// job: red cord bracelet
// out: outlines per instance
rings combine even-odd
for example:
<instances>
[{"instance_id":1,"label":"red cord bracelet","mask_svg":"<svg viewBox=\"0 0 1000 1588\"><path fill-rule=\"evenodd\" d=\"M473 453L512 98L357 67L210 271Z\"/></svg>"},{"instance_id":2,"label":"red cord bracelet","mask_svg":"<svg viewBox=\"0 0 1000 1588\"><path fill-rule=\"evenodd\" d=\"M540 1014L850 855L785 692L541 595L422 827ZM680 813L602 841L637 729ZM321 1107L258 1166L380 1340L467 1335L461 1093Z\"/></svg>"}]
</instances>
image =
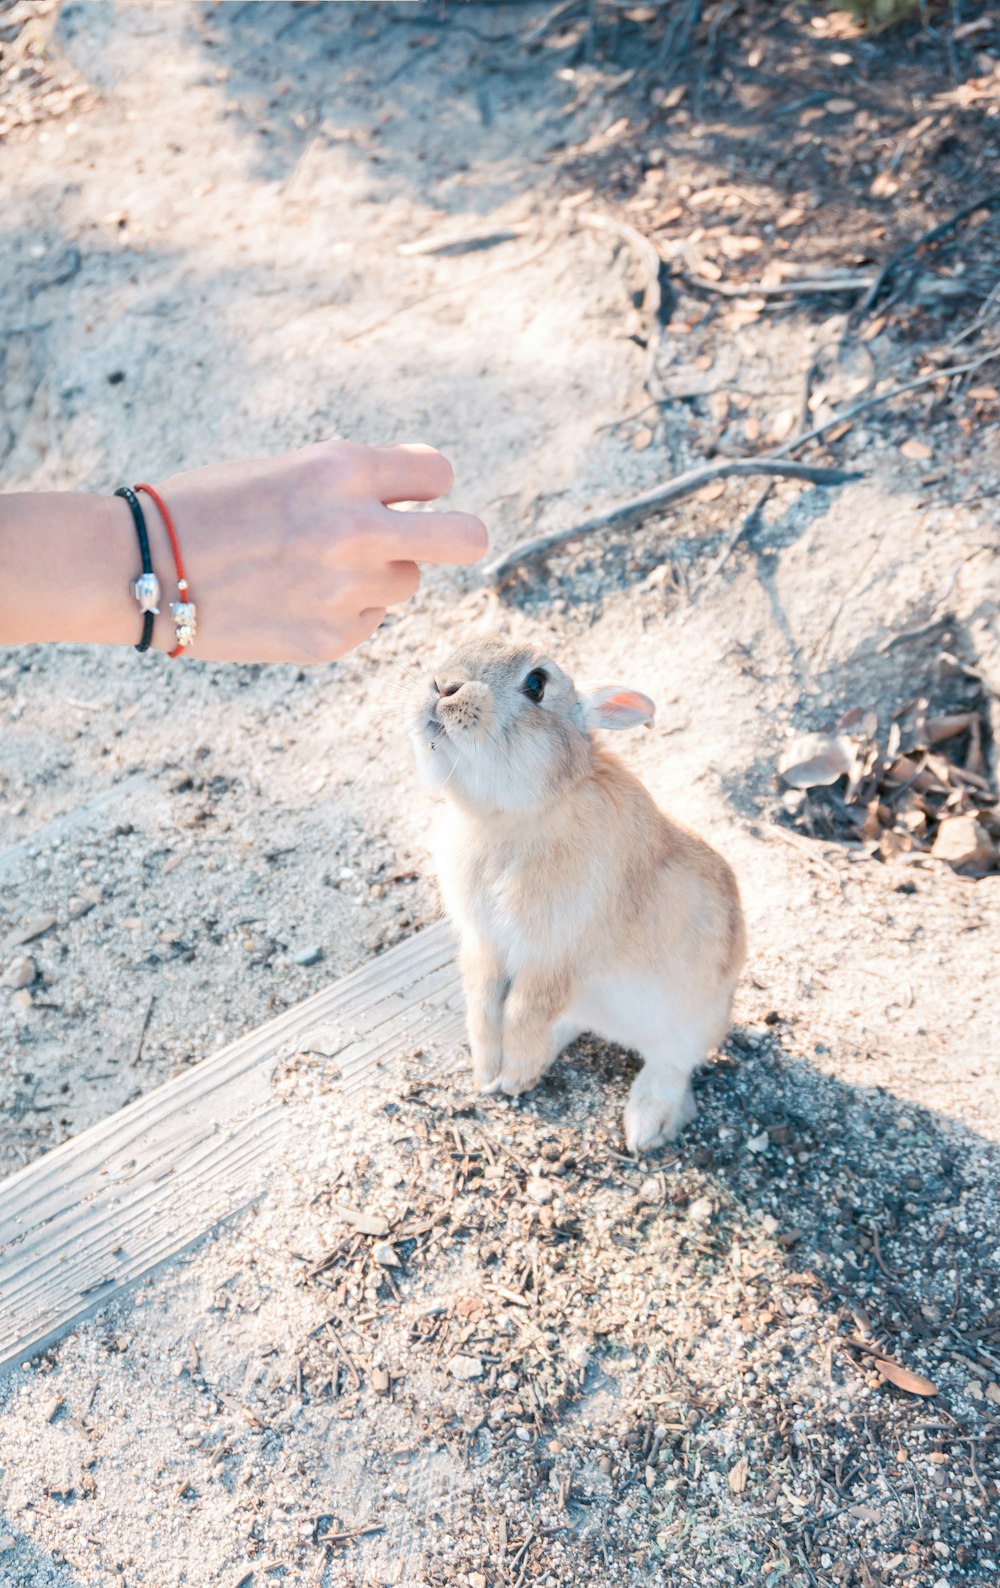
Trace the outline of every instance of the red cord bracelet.
<instances>
[{"instance_id":1,"label":"red cord bracelet","mask_svg":"<svg viewBox=\"0 0 1000 1588\"><path fill-rule=\"evenodd\" d=\"M174 659L193 643L196 633L197 613L195 604L189 597L189 590L178 536L169 510L159 493L149 484L137 483L134 490L147 494L155 503L165 524L175 560L179 601L171 604L171 613L175 622L177 645L167 654Z\"/></svg>"}]
</instances>

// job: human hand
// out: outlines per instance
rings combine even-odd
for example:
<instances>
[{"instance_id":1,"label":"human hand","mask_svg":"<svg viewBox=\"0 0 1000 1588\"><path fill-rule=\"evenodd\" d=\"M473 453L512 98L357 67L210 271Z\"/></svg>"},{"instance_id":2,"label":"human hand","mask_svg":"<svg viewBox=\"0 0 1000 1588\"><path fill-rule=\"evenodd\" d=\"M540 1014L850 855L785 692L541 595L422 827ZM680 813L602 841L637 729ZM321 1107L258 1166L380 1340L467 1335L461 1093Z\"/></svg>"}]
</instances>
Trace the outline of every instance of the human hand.
<instances>
[{"instance_id":1,"label":"human hand","mask_svg":"<svg viewBox=\"0 0 1000 1588\"><path fill-rule=\"evenodd\" d=\"M275 458L205 466L154 483L173 514L197 611L197 635L191 655L212 660L311 663L333 660L360 644L378 628L387 609L410 598L420 585L418 563L473 563L485 553L487 530L477 518L458 512L403 512L392 504L433 500L449 490L453 479L450 463L434 449L418 445L379 447L332 440ZM158 511L147 497L144 508L163 596L153 644L170 649L174 642L166 604L176 599L172 556ZM133 534L126 516L125 537Z\"/></svg>"}]
</instances>

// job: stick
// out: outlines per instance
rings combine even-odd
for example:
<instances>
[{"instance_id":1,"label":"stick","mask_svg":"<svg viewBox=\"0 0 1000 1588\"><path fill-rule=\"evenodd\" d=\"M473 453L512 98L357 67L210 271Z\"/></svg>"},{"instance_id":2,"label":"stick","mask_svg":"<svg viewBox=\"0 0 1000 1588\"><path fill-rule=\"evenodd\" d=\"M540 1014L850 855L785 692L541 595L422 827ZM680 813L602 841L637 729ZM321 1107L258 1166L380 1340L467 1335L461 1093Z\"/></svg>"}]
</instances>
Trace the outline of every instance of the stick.
<instances>
[{"instance_id":1,"label":"stick","mask_svg":"<svg viewBox=\"0 0 1000 1588\"><path fill-rule=\"evenodd\" d=\"M522 268L536 261L551 249L560 234L555 234L538 249L520 259L482 273L474 279L460 283L452 283L434 288L393 308L376 320L342 337L340 341L347 343L356 341L380 329L396 317L437 297L455 295L465 290L478 288L482 283L498 275Z\"/></svg>"},{"instance_id":2,"label":"stick","mask_svg":"<svg viewBox=\"0 0 1000 1588\"><path fill-rule=\"evenodd\" d=\"M835 294L859 291L872 286L874 279L870 274L848 274L841 276L826 276L787 281L779 285L747 284L734 284L710 281L702 276L688 274L682 279L695 288L731 298L760 296L767 297L806 295L817 293L828 293Z\"/></svg>"},{"instance_id":3,"label":"stick","mask_svg":"<svg viewBox=\"0 0 1000 1588\"><path fill-rule=\"evenodd\" d=\"M146 1034L148 1029L155 1000L155 995L150 995L130 1063L134 1067L139 1063Z\"/></svg>"},{"instance_id":4,"label":"stick","mask_svg":"<svg viewBox=\"0 0 1000 1588\"><path fill-rule=\"evenodd\" d=\"M738 524L690 597L694 605L707 585L722 569L740 539L756 528L759 522L761 513L773 488L773 481L769 481L749 512Z\"/></svg>"},{"instance_id":5,"label":"stick","mask_svg":"<svg viewBox=\"0 0 1000 1588\"><path fill-rule=\"evenodd\" d=\"M966 364L947 367L896 386L883 393L864 398L847 409L842 410L820 425L786 443L772 452L769 456L778 458L786 456L803 445L868 409L940 380L976 371L984 364L1000 357L1000 344L977 359Z\"/></svg>"},{"instance_id":6,"label":"stick","mask_svg":"<svg viewBox=\"0 0 1000 1588\"><path fill-rule=\"evenodd\" d=\"M632 225L614 216L593 212L584 212L579 215L580 221L593 229L612 233L626 242L637 255L643 267L646 279L643 300L643 309L650 321L647 336L647 382L654 368L661 335L661 298L660 279L661 257L653 242Z\"/></svg>"},{"instance_id":7,"label":"stick","mask_svg":"<svg viewBox=\"0 0 1000 1588\"><path fill-rule=\"evenodd\" d=\"M888 280L902 262L917 255L920 250L939 241L950 232L981 209L1000 209L1000 191L994 191L963 207L946 219L901 248L887 260L878 273L864 298L851 317L850 328L853 332L878 301Z\"/></svg>"},{"instance_id":8,"label":"stick","mask_svg":"<svg viewBox=\"0 0 1000 1588\"><path fill-rule=\"evenodd\" d=\"M690 470L644 494L624 501L580 524L522 541L482 570L486 581L493 585L501 583L523 564L538 559L562 544L613 527L619 527L691 494L717 479L765 475L799 479L822 485L836 485L864 477L859 471L817 467L786 461L775 455L748 459L725 459Z\"/></svg>"}]
</instances>

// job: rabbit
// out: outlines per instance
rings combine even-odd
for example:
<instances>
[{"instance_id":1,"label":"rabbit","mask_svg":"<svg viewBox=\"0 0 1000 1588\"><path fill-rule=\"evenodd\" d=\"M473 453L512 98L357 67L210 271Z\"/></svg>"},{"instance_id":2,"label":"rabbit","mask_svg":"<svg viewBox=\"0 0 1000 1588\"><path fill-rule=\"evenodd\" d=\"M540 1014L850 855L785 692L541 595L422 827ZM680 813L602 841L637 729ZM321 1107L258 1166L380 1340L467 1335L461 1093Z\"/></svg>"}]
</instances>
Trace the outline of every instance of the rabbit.
<instances>
[{"instance_id":1,"label":"rabbit","mask_svg":"<svg viewBox=\"0 0 1000 1588\"><path fill-rule=\"evenodd\" d=\"M458 930L474 1081L481 1091L517 1095L533 1088L562 1050L584 1030L637 1052L643 1061L624 1110L624 1135L630 1152L651 1148L673 1138L696 1114L689 1076L728 1029L733 991L745 958L745 929L737 881L727 862L702 839L663 815L639 780L595 738L595 731L653 724L654 703L636 690L612 684L583 695L553 660L535 649L488 637L465 642L439 668L415 716L412 736L423 781L445 793L446 804L436 846L439 882L445 906Z\"/></svg>"}]
</instances>

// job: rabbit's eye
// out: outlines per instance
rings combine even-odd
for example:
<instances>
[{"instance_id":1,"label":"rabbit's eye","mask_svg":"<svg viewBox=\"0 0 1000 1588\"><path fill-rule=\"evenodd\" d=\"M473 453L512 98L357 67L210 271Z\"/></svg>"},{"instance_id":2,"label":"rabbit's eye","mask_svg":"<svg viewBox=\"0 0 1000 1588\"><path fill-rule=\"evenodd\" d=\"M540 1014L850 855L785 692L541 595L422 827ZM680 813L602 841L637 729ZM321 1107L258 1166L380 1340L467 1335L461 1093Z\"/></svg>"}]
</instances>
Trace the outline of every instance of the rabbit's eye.
<instances>
[{"instance_id":1,"label":"rabbit's eye","mask_svg":"<svg viewBox=\"0 0 1000 1588\"><path fill-rule=\"evenodd\" d=\"M536 703L542 701L547 681L547 676L543 670L533 670L526 678L523 685L523 691L529 699Z\"/></svg>"}]
</instances>

